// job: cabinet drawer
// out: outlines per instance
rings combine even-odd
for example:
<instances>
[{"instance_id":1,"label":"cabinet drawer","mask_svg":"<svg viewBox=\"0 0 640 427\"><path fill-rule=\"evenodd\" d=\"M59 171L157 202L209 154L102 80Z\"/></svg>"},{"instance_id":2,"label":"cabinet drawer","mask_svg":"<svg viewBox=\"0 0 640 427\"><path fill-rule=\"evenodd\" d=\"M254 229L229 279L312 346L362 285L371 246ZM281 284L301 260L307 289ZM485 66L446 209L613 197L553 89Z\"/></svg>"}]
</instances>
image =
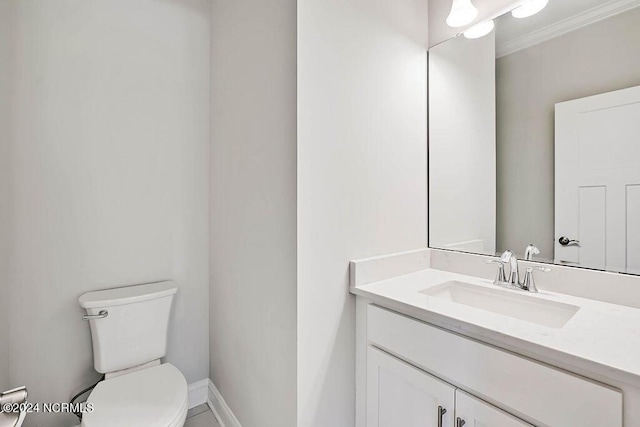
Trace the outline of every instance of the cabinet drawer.
<instances>
[{"instance_id":1,"label":"cabinet drawer","mask_svg":"<svg viewBox=\"0 0 640 427\"><path fill-rule=\"evenodd\" d=\"M367 338L370 343L395 355L487 401L539 426L564 427L574 426L589 427L622 427L622 393L612 388L475 341L429 325L425 323L370 304L367 309Z\"/></svg>"}]
</instances>

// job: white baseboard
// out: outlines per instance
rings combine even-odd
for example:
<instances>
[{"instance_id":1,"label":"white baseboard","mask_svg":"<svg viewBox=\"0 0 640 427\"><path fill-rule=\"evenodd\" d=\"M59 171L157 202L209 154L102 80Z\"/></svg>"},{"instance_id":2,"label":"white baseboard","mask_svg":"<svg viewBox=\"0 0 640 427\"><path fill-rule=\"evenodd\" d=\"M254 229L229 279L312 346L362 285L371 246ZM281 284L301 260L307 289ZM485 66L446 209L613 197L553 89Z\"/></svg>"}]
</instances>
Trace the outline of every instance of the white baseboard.
<instances>
[{"instance_id":1,"label":"white baseboard","mask_svg":"<svg viewBox=\"0 0 640 427\"><path fill-rule=\"evenodd\" d=\"M224 400L222 396L211 380L208 380L208 398L207 403L211 409L214 415L221 427L242 427L240 423Z\"/></svg>"},{"instance_id":2,"label":"white baseboard","mask_svg":"<svg viewBox=\"0 0 640 427\"><path fill-rule=\"evenodd\" d=\"M193 407L207 403L209 393L208 391L209 383L209 379L205 379L192 383L188 385L188 389L189 409L193 408Z\"/></svg>"}]
</instances>

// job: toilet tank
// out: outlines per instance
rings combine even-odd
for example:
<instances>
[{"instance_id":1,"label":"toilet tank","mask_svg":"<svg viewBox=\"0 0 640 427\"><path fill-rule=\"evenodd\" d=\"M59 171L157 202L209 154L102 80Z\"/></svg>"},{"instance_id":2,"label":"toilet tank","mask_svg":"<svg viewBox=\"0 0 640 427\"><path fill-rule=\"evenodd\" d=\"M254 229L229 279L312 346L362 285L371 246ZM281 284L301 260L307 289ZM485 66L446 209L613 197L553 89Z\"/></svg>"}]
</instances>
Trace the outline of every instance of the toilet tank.
<instances>
[{"instance_id":1,"label":"toilet tank","mask_svg":"<svg viewBox=\"0 0 640 427\"><path fill-rule=\"evenodd\" d=\"M106 317L89 320L92 339L95 369L101 373L113 372L143 364L163 357L166 353L168 325L173 297L177 291L177 283L169 281L88 292L79 297L80 306L84 308L88 315L96 315L103 310L107 311Z\"/></svg>"}]
</instances>

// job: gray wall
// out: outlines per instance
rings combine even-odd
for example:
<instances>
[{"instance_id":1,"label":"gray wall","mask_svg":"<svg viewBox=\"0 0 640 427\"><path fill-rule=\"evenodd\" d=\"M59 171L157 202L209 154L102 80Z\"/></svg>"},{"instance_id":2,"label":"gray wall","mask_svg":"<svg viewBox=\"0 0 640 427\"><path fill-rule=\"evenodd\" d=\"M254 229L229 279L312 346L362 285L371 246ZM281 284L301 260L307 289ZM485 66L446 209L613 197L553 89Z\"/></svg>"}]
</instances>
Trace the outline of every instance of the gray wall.
<instances>
[{"instance_id":1,"label":"gray wall","mask_svg":"<svg viewBox=\"0 0 640 427\"><path fill-rule=\"evenodd\" d=\"M528 243L536 243L542 251L541 258L553 259L554 223L554 107L556 103L640 85L640 9L635 9L497 60L497 154L498 158L497 229L498 250L509 248L521 254Z\"/></svg>"},{"instance_id":2,"label":"gray wall","mask_svg":"<svg viewBox=\"0 0 640 427\"><path fill-rule=\"evenodd\" d=\"M427 1L353 0L342 2L280 0L276 2L213 0L212 83L210 376L243 426L352 426L354 421L354 336L353 297L348 294L348 260L358 257L424 247L426 236L426 87Z\"/></svg>"},{"instance_id":3,"label":"gray wall","mask_svg":"<svg viewBox=\"0 0 640 427\"><path fill-rule=\"evenodd\" d=\"M0 0L0 392L13 387L9 382L9 330L8 326L9 316L8 310L9 306L8 293L8 258L9 254L8 241L8 233L10 228L9 219L9 207L7 203L9 195L10 162L9 145L10 131L9 127L10 121L10 107L9 92L11 80L9 74L10 68L10 27L9 12L10 0Z\"/></svg>"},{"instance_id":4,"label":"gray wall","mask_svg":"<svg viewBox=\"0 0 640 427\"><path fill-rule=\"evenodd\" d=\"M208 377L208 183L210 1L206 0L147 1L143 0L22 0L11 2L10 18L14 24L12 44L12 119L10 197L1 201L10 209L9 278L3 285L13 321L10 327L10 384L27 386L32 402L64 402L99 376L94 370L88 324L82 321L77 296L89 290L174 278L181 287L172 313L167 360L175 364L191 383ZM68 426L78 420L72 415L30 414L26 426Z\"/></svg>"},{"instance_id":5,"label":"gray wall","mask_svg":"<svg viewBox=\"0 0 640 427\"><path fill-rule=\"evenodd\" d=\"M427 96L426 92L428 16L427 0L299 0L298 6L298 427L353 427L355 414L355 299L348 291L348 264L351 259L420 248L426 246L426 168Z\"/></svg>"},{"instance_id":6,"label":"gray wall","mask_svg":"<svg viewBox=\"0 0 640 427\"><path fill-rule=\"evenodd\" d=\"M244 427L296 426L296 62L296 0L213 0L212 27L211 204L210 345L210 377Z\"/></svg>"}]
</instances>

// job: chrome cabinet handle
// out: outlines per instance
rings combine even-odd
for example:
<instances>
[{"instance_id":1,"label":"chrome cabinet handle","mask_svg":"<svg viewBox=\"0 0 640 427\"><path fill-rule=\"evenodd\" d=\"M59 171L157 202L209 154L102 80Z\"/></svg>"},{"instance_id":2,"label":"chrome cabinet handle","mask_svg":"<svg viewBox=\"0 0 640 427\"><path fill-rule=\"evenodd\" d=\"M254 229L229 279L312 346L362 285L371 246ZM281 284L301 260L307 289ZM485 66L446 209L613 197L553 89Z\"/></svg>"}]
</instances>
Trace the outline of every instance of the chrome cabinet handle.
<instances>
[{"instance_id":1,"label":"chrome cabinet handle","mask_svg":"<svg viewBox=\"0 0 640 427\"><path fill-rule=\"evenodd\" d=\"M459 417L457 417L456 422L456 427L462 427L467 423L464 420Z\"/></svg>"},{"instance_id":2,"label":"chrome cabinet handle","mask_svg":"<svg viewBox=\"0 0 640 427\"><path fill-rule=\"evenodd\" d=\"M563 236L559 238L558 242L563 246L577 245L578 246L580 245L580 241L578 240L572 240L565 236Z\"/></svg>"},{"instance_id":3,"label":"chrome cabinet handle","mask_svg":"<svg viewBox=\"0 0 640 427\"><path fill-rule=\"evenodd\" d=\"M108 311L106 310L100 310L98 314L92 315L84 315L82 316L82 320L92 320L104 318L108 317Z\"/></svg>"},{"instance_id":4,"label":"chrome cabinet handle","mask_svg":"<svg viewBox=\"0 0 640 427\"><path fill-rule=\"evenodd\" d=\"M438 416L437 425L438 427L442 427L443 423L443 415L447 413L447 410L441 406L438 406Z\"/></svg>"}]
</instances>

